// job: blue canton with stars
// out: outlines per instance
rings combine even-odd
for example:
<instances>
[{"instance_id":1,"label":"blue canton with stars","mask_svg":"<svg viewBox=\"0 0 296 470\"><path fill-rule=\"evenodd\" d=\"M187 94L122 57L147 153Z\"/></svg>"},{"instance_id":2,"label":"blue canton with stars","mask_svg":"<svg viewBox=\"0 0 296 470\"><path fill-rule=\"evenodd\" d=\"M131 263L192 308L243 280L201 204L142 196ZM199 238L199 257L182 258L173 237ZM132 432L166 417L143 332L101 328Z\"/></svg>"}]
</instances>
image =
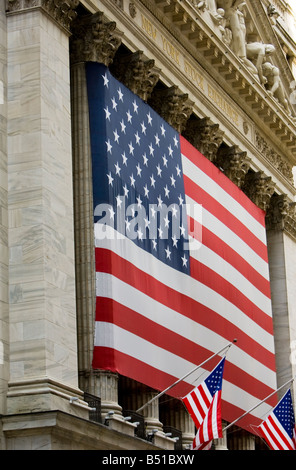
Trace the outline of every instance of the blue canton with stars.
<instances>
[{"instance_id":1,"label":"blue canton with stars","mask_svg":"<svg viewBox=\"0 0 296 470\"><path fill-rule=\"evenodd\" d=\"M278 404L274 409L273 412L287 433L292 439L293 435L293 431L295 426L295 418L294 414L292 401L291 390L289 389Z\"/></svg>"},{"instance_id":2,"label":"blue canton with stars","mask_svg":"<svg viewBox=\"0 0 296 470\"><path fill-rule=\"evenodd\" d=\"M224 370L225 356L218 364L216 367L205 380L205 382L212 396L218 391L222 389L223 372Z\"/></svg>"},{"instance_id":3,"label":"blue canton with stars","mask_svg":"<svg viewBox=\"0 0 296 470\"><path fill-rule=\"evenodd\" d=\"M185 209L185 196L182 169L179 134L169 125L150 107L110 74L109 69L102 64L86 63L93 176L94 221L109 225L167 264L185 273L189 274L189 252L187 248L187 219Z\"/></svg>"}]
</instances>

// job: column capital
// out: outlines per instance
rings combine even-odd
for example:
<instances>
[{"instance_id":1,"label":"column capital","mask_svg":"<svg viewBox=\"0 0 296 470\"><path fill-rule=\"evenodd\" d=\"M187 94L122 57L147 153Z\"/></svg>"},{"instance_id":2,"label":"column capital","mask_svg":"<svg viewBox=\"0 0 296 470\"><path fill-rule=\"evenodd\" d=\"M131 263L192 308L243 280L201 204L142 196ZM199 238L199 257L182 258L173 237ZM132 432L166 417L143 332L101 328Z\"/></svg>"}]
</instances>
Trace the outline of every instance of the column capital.
<instances>
[{"instance_id":1,"label":"column capital","mask_svg":"<svg viewBox=\"0 0 296 470\"><path fill-rule=\"evenodd\" d=\"M149 99L154 88L159 79L160 69L156 67L154 59L147 59L144 55L143 51L137 51L135 52L120 56L112 63L113 67L112 71L114 76L125 85L134 93L136 94L145 101Z\"/></svg>"},{"instance_id":2,"label":"column capital","mask_svg":"<svg viewBox=\"0 0 296 470\"><path fill-rule=\"evenodd\" d=\"M272 178L265 175L261 170L257 172L247 172L244 183L242 189L245 193L252 201L255 204L260 208L265 211L268 209L270 202L272 196L274 192L275 184L272 180Z\"/></svg>"},{"instance_id":3,"label":"column capital","mask_svg":"<svg viewBox=\"0 0 296 470\"><path fill-rule=\"evenodd\" d=\"M251 159L247 156L247 152L241 151L236 145L228 148L219 149L216 161L216 165L221 168L227 177L240 188L244 185L245 177L249 170L251 162Z\"/></svg>"},{"instance_id":4,"label":"column capital","mask_svg":"<svg viewBox=\"0 0 296 470\"><path fill-rule=\"evenodd\" d=\"M288 201L288 196L285 194L278 195L276 194L272 196L270 204L266 216L266 226L268 230L282 230L291 236L296 239L296 203Z\"/></svg>"},{"instance_id":5,"label":"column capital","mask_svg":"<svg viewBox=\"0 0 296 470\"><path fill-rule=\"evenodd\" d=\"M224 132L219 129L219 124L213 124L210 119L211 118L206 117L198 120L196 119L192 119L188 120L185 130L183 134L185 138L205 156L211 161L215 163L217 155L218 150L223 141Z\"/></svg>"},{"instance_id":6,"label":"column capital","mask_svg":"<svg viewBox=\"0 0 296 470\"><path fill-rule=\"evenodd\" d=\"M159 89L158 90L154 89L153 93L149 102L152 108L159 114L173 127L180 133L185 129L188 120L192 112L193 106L193 102L188 98L188 94L183 94L176 85L171 87L163 90Z\"/></svg>"},{"instance_id":7,"label":"column capital","mask_svg":"<svg viewBox=\"0 0 296 470\"><path fill-rule=\"evenodd\" d=\"M116 23L105 21L103 12L97 12L97 13L78 18L72 25L71 50L71 57L72 63L92 61L93 62L100 62L107 66L109 66L112 62L116 52L120 45L123 33L119 32L116 28Z\"/></svg>"},{"instance_id":8,"label":"column capital","mask_svg":"<svg viewBox=\"0 0 296 470\"><path fill-rule=\"evenodd\" d=\"M79 4L79 0L12 0L6 0L6 8L7 14L14 13L18 13L30 10L36 9L40 9L42 10L59 24L63 28L69 32L71 23L77 14L75 10Z\"/></svg>"}]
</instances>

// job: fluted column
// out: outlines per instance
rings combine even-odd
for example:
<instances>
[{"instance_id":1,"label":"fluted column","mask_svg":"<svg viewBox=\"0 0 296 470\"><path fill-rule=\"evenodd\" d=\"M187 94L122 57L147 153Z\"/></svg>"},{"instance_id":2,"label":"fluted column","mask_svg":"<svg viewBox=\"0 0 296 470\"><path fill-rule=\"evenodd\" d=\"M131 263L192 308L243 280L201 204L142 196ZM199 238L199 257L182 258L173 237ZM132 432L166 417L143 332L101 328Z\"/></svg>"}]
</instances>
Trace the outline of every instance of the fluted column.
<instances>
[{"instance_id":1,"label":"fluted column","mask_svg":"<svg viewBox=\"0 0 296 470\"><path fill-rule=\"evenodd\" d=\"M8 294L8 267L9 263L8 242L8 202L7 185L8 181L7 168L7 141L6 137L7 131L7 101L6 97L7 85L7 54L6 31L5 0L0 0L0 152L1 164L0 197L1 202L0 211L0 267L1 279L0 283L1 287L0 292L0 415L6 414L6 400L9 375L8 371L9 369L8 363L9 353L9 323L8 306L9 301ZM0 451L2 447L1 442L1 430L0 433Z\"/></svg>"},{"instance_id":2,"label":"fluted column","mask_svg":"<svg viewBox=\"0 0 296 470\"><path fill-rule=\"evenodd\" d=\"M230 451L237 450L248 450L250 451L255 450L255 435L252 434L243 429L239 428L235 426L231 429L231 433L229 438L228 441L228 446Z\"/></svg>"},{"instance_id":3,"label":"fluted column","mask_svg":"<svg viewBox=\"0 0 296 470\"><path fill-rule=\"evenodd\" d=\"M161 406L161 419L164 424L164 427L171 427L181 431L182 435L182 449L189 449L192 443L195 436L195 427L194 422L189 414L182 401L182 400L168 397Z\"/></svg>"},{"instance_id":4,"label":"fluted column","mask_svg":"<svg viewBox=\"0 0 296 470\"><path fill-rule=\"evenodd\" d=\"M126 410L135 412L140 409L139 414L143 416L145 425L145 437L159 447L166 449L174 449L174 440L166 436L163 430L163 424L160 419L159 400L154 398L158 395L158 392L145 385L126 377L121 376L120 379L121 390L120 395L122 407Z\"/></svg>"},{"instance_id":5,"label":"fluted column","mask_svg":"<svg viewBox=\"0 0 296 470\"><path fill-rule=\"evenodd\" d=\"M279 196L275 194L272 198L266 217L267 229L267 241L270 272L271 293L274 331L277 374L277 385L280 386L295 375L296 367L295 359L296 339L294 324L296 320L295 293L296 292L295 273L296 239L296 206L295 202L289 201L287 196L283 194ZM296 394L294 390L294 399Z\"/></svg>"},{"instance_id":6,"label":"fluted column","mask_svg":"<svg viewBox=\"0 0 296 470\"><path fill-rule=\"evenodd\" d=\"M76 283L78 346L78 362L81 388L85 390L89 389L87 382L91 368L93 349L93 334L95 318L95 270L93 224L92 179L92 171L90 145L88 110L85 69L84 63L75 63L71 68L72 141L73 161L74 208L75 251L76 255Z\"/></svg>"}]
</instances>

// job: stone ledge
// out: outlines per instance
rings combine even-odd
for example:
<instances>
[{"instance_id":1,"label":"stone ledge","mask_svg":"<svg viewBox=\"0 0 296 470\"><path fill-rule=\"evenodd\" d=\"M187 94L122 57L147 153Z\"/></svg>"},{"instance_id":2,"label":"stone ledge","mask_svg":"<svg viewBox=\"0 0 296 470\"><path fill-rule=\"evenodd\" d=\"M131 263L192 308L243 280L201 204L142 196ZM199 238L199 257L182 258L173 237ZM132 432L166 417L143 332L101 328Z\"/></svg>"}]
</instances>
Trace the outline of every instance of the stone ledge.
<instances>
[{"instance_id":1,"label":"stone ledge","mask_svg":"<svg viewBox=\"0 0 296 470\"><path fill-rule=\"evenodd\" d=\"M101 424L90 421L59 411L46 412L3 416L1 420L6 444L6 450L152 450L158 450L162 448L144 440L126 435Z\"/></svg>"}]
</instances>

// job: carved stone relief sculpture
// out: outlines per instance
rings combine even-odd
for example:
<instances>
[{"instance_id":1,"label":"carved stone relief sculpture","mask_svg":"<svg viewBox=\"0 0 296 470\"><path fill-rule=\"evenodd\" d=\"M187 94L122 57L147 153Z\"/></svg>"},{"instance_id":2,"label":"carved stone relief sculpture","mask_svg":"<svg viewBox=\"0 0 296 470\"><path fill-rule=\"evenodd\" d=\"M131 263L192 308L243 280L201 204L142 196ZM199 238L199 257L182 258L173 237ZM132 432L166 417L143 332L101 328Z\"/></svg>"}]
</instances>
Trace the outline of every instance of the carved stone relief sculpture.
<instances>
[{"instance_id":1,"label":"carved stone relief sculpture","mask_svg":"<svg viewBox=\"0 0 296 470\"><path fill-rule=\"evenodd\" d=\"M216 26L219 30L223 41L226 45L230 47L235 54L258 82L266 88L267 92L277 100L290 116L292 111L280 76L280 71L272 62L272 56L276 50L273 44L266 44L260 41L260 36L253 22L248 14L247 6L247 2L243 0L207 0L198 2L197 0L192 2L202 11L206 10L210 13L211 17L216 19ZM270 18L279 15L274 8L268 8L267 13Z\"/></svg>"},{"instance_id":2,"label":"carved stone relief sculpture","mask_svg":"<svg viewBox=\"0 0 296 470\"><path fill-rule=\"evenodd\" d=\"M263 75L266 79L266 85L267 92L271 94L274 98L278 100L281 105L283 105L289 115L290 111L288 104L288 100L286 99L284 90L280 76L280 72L278 68L270 63L266 62L262 64L262 69Z\"/></svg>"},{"instance_id":3,"label":"carved stone relief sculpture","mask_svg":"<svg viewBox=\"0 0 296 470\"><path fill-rule=\"evenodd\" d=\"M258 42L254 42L246 45L247 57L252 61L254 61L257 72L259 77L260 83L264 85L267 81L266 77L264 77L263 72L262 66L265 61L275 52L275 47L271 44L265 44Z\"/></svg>"}]
</instances>

